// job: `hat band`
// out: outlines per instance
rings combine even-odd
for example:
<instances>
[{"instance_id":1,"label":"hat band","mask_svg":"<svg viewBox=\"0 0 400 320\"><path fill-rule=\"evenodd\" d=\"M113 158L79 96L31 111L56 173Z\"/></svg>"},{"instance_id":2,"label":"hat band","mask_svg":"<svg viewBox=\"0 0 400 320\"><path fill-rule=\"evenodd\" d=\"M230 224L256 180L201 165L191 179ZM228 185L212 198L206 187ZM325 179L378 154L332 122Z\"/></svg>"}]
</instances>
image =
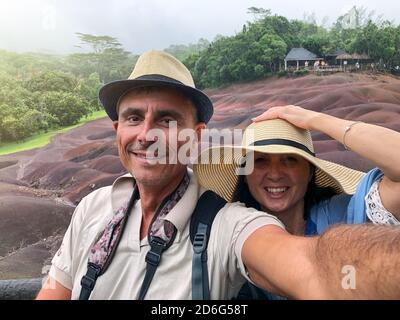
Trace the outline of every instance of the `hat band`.
<instances>
[{"instance_id":1,"label":"hat band","mask_svg":"<svg viewBox=\"0 0 400 320\"><path fill-rule=\"evenodd\" d=\"M315 157L315 153L314 153L308 148L304 145L300 143L291 140L283 139L265 139L267 140L262 140L256 141L249 146L259 146L276 145L280 145L291 146L306 152L307 153Z\"/></svg>"},{"instance_id":2,"label":"hat band","mask_svg":"<svg viewBox=\"0 0 400 320\"><path fill-rule=\"evenodd\" d=\"M166 76L155 74L152 74L148 75L144 75L134 79L135 80L145 80L162 81L171 82L182 85L183 83L177 80Z\"/></svg>"}]
</instances>

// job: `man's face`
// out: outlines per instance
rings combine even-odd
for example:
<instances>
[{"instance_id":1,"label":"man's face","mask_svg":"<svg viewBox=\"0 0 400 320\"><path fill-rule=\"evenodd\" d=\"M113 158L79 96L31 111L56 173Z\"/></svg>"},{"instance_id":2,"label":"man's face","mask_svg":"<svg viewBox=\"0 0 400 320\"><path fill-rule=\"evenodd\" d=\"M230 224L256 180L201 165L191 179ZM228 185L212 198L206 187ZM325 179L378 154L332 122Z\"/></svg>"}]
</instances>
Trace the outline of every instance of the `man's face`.
<instances>
[{"instance_id":1,"label":"man's face","mask_svg":"<svg viewBox=\"0 0 400 320\"><path fill-rule=\"evenodd\" d=\"M117 140L119 155L123 165L135 178L138 184L153 186L158 186L170 183L176 179L180 179L186 170L186 165L179 162L179 159L171 162L171 153L175 152L176 154L185 141L176 141L176 135L184 129L191 129L199 134L200 130L205 127L203 123L195 124L195 110L190 100L175 90L167 88L158 88L150 90L131 91L121 99L118 112L119 118L114 124L117 134ZM164 144L164 148L154 150L155 144ZM176 122L176 129L170 124ZM159 137L160 133L163 138Z\"/></svg>"}]
</instances>

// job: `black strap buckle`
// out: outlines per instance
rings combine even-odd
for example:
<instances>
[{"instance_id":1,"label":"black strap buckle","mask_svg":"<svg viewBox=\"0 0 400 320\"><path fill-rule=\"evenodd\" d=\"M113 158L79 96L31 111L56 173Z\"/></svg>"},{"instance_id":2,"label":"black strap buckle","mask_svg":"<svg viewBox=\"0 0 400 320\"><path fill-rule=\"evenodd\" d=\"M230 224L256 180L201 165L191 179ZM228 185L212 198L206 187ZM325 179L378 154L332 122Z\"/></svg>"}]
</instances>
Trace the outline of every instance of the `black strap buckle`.
<instances>
[{"instance_id":1,"label":"black strap buckle","mask_svg":"<svg viewBox=\"0 0 400 320\"><path fill-rule=\"evenodd\" d=\"M207 234L202 232L198 232L195 236L193 242L193 249L195 253L201 253L206 249L207 239Z\"/></svg>"},{"instance_id":2,"label":"black strap buckle","mask_svg":"<svg viewBox=\"0 0 400 320\"><path fill-rule=\"evenodd\" d=\"M158 266L159 263L161 259L161 255L157 253L150 251L149 251L146 256L145 261L150 264L154 266Z\"/></svg>"},{"instance_id":3,"label":"black strap buckle","mask_svg":"<svg viewBox=\"0 0 400 320\"><path fill-rule=\"evenodd\" d=\"M198 254L203 252L206 251L208 242L208 234L207 236L208 225L205 224L200 222L198 225L193 241L193 247L194 253Z\"/></svg>"},{"instance_id":4,"label":"black strap buckle","mask_svg":"<svg viewBox=\"0 0 400 320\"><path fill-rule=\"evenodd\" d=\"M88 265L88 269L86 275L82 277L81 283L82 287L83 287L91 291L92 291L94 287L98 276L99 276L101 269L101 267L92 263L89 263Z\"/></svg>"},{"instance_id":5,"label":"black strap buckle","mask_svg":"<svg viewBox=\"0 0 400 320\"><path fill-rule=\"evenodd\" d=\"M158 247L165 248L167 245L166 241L161 238L157 237L151 237L150 245L153 250L154 247Z\"/></svg>"},{"instance_id":6,"label":"black strap buckle","mask_svg":"<svg viewBox=\"0 0 400 320\"><path fill-rule=\"evenodd\" d=\"M151 265L156 266L158 266L160 262L162 253L165 249L167 245L166 241L162 239L157 237L153 237L151 240L150 244L151 248L146 255L145 261Z\"/></svg>"}]
</instances>

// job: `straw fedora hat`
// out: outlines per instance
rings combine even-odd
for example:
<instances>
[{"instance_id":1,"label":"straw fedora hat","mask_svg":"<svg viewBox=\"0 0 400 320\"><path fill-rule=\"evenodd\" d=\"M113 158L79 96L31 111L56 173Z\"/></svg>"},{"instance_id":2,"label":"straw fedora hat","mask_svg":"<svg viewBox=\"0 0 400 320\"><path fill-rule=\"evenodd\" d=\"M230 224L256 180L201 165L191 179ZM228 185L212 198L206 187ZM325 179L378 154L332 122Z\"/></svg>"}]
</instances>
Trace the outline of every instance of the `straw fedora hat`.
<instances>
[{"instance_id":1,"label":"straw fedora hat","mask_svg":"<svg viewBox=\"0 0 400 320\"><path fill-rule=\"evenodd\" d=\"M210 119L213 113L213 107L212 103L206 94L196 88L190 72L181 62L171 55L165 52L159 51L149 51L142 54L137 61L133 71L127 80L114 81L104 85L99 92L99 99L108 115L114 121L118 119L117 108L120 98L130 91L135 88L152 86L163 87L170 87L175 88L183 93L192 100L197 110L198 121L207 123Z\"/></svg>"},{"instance_id":2,"label":"straw fedora hat","mask_svg":"<svg viewBox=\"0 0 400 320\"><path fill-rule=\"evenodd\" d=\"M313 145L310 131L299 128L282 119L275 119L254 123L247 127L244 133L242 141L242 146L228 146L212 147L205 150L201 153L193 167L193 169L198 178L200 184L207 189L215 192L228 201L232 201L233 196L237 187L239 180L236 170L240 167L245 155L252 151L273 154L295 154L303 157L315 166L315 181L317 186L322 187L330 187L337 193L354 194L358 183L365 173L328 161L315 157Z\"/></svg>"}]
</instances>

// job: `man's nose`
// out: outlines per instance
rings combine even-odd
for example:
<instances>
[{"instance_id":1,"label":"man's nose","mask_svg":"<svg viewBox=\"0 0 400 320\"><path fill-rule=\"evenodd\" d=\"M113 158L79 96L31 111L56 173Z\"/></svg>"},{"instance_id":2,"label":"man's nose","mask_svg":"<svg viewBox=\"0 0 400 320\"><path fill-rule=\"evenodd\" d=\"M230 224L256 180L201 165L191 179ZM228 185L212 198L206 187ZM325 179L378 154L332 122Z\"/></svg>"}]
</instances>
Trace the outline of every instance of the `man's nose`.
<instances>
[{"instance_id":1,"label":"man's nose","mask_svg":"<svg viewBox=\"0 0 400 320\"><path fill-rule=\"evenodd\" d=\"M154 137L154 135L151 135L150 132L154 127L154 124L152 120L150 119L145 119L142 124L140 128L140 132L138 133L137 140L141 145L149 145L157 141L157 137Z\"/></svg>"}]
</instances>

